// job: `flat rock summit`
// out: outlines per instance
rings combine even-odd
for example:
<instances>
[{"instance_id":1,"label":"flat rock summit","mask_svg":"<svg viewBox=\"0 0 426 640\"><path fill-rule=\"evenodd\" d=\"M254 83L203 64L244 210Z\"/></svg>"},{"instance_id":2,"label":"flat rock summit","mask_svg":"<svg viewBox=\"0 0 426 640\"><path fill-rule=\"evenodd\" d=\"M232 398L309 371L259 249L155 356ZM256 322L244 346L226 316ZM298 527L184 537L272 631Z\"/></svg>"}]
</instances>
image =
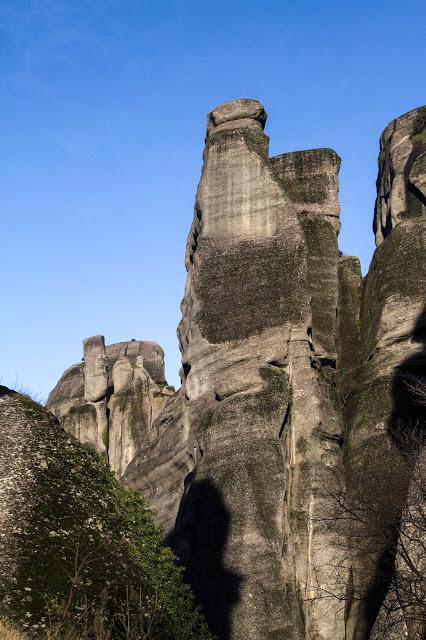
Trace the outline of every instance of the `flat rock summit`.
<instances>
[{"instance_id":1,"label":"flat rock summit","mask_svg":"<svg viewBox=\"0 0 426 640\"><path fill-rule=\"evenodd\" d=\"M426 105L391 121L381 136L373 228L377 246L367 275L363 279L358 258L339 252L339 155L324 147L269 157L265 109L258 100L240 99L220 105L208 114L203 164L185 255L187 276L178 331L182 360L180 390L166 385L163 350L156 343L136 340L106 346L103 336L90 337L83 342L83 361L68 368L48 397L47 407L66 432L98 451L124 485L144 495L178 559L211 630L219 640L425 640L426 527L419 531L411 513L426 513L426 482L424 447L426 389Z\"/></svg>"}]
</instances>

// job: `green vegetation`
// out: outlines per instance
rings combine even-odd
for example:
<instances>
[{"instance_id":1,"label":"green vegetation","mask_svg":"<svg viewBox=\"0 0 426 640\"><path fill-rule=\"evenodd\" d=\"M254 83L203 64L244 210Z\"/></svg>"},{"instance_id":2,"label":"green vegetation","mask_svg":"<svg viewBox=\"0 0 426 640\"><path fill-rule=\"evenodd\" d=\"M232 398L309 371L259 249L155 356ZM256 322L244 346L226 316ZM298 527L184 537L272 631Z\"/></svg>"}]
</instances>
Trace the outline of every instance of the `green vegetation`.
<instances>
[{"instance_id":1,"label":"green vegetation","mask_svg":"<svg viewBox=\"0 0 426 640\"><path fill-rule=\"evenodd\" d=\"M412 139L422 144L426 144L426 128L421 131L417 133L412 136Z\"/></svg>"},{"instance_id":2,"label":"green vegetation","mask_svg":"<svg viewBox=\"0 0 426 640\"><path fill-rule=\"evenodd\" d=\"M199 612L195 607L190 589L183 583L181 572L171 551L162 545L162 533L154 523L152 515L141 496L125 489L114 477L104 461L92 450L82 445L59 427L57 423L41 406L18 393L16 397L29 420L28 435L33 453L33 495L29 496L31 516L17 535L18 542L16 588L7 596L4 613L22 627L31 637L55 639L74 638L93 640L137 639L178 640L211 640L211 636Z\"/></svg>"}]
</instances>

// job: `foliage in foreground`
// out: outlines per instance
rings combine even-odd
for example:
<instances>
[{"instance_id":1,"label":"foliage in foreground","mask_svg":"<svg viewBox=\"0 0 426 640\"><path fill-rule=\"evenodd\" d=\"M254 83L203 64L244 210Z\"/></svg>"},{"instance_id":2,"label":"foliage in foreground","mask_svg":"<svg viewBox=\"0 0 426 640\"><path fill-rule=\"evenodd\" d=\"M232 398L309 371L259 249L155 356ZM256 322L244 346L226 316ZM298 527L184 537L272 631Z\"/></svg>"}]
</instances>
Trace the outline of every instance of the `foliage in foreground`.
<instances>
[{"instance_id":1,"label":"foliage in foreground","mask_svg":"<svg viewBox=\"0 0 426 640\"><path fill-rule=\"evenodd\" d=\"M34 455L34 492L30 519L18 534L18 570L15 587L6 599L5 613L21 625L31 637L67 640L71 638L109 640L136 638L140 640L212 640L199 611L195 608L191 591L183 582L181 572L171 551L163 546L161 532L154 523L151 513L140 495L124 489L97 454L60 429L52 418L37 404L20 395L19 400L29 420L28 435Z\"/></svg>"}]
</instances>

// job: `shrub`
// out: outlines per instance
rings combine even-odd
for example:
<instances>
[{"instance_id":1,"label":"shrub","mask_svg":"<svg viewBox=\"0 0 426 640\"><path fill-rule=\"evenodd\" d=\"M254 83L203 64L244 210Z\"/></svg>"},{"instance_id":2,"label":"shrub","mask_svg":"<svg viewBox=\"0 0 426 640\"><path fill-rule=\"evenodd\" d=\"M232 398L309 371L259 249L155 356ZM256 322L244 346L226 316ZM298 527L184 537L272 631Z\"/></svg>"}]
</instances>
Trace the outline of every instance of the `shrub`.
<instances>
[{"instance_id":1,"label":"shrub","mask_svg":"<svg viewBox=\"0 0 426 640\"><path fill-rule=\"evenodd\" d=\"M194 605L192 593L182 579L182 573L171 551L162 545L162 533L154 523L152 515L141 495L125 489L115 478L104 461L91 449L82 445L72 436L63 431L44 409L27 398L16 396L28 420L28 435L30 448L33 453L32 470L33 475L30 518L17 534L17 561L16 586L6 599L5 611L33 637L67 640L72 638L100 640L133 638L154 640L208 640L212 638L199 612Z\"/></svg>"}]
</instances>

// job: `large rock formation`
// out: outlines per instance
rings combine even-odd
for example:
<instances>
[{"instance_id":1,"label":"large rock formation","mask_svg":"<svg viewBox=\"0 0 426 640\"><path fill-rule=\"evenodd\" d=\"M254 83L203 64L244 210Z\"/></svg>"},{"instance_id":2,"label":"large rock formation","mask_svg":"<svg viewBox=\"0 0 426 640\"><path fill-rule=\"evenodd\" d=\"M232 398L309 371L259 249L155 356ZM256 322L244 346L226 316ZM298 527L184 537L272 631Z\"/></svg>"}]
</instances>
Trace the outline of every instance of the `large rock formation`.
<instances>
[{"instance_id":1,"label":"large rock formation","mask_svg":"<svg viewBox=\"0 0 426 640\"><path fill-rule=\"evenodd\" d=\"M426 141L426 106L399 117L387 126L381 138L375 226L378 245L361 290L360 337L354 336L353 351L357 356L356 374L353 378L344 411L347 427L346 447L348 472L350 476L349 491L363 487L363 495L370 514L363 526L374 531L379 518L381 528L392 528L398 523L412 479L413 469L412 460L414 448L420 454L425 424L424 406L414 391L424 381L426 361L425 342L426 319L425 308L426 273L426 213L424 197L411 181L412 171L416 167L415 181L420 186L426 175L421 169ZM348 607L348 626L353 638L367 638L389 584L389 567L393 560L392 545L388 539L380 542L374 553L358 553L353 566L354 588L361 596ZM374 504L385 505L378 514ZM408 630L400 628L401 638Z\"/></svg>"},{"instance_id":2,"label":"large rock formation","mask_svg":"<svg viewBox=\"0 0 426 640\"><path fill-rule=\"evenodd\" d=\"M293 153L268 159L268 139L262 131L266 116L258 101L242 100L220 106L209 114L204 163L186 255L188 275L179 334L181 344L183 385L178 395L158 419L166 422L158 443L138 455L128 469L124 480L144 492L159 512L163 524L171 528L179 506L179 513L170 540L186 567L188 577L218 638L327 638L344 636L344 617L341 608L320 597L324 585L333 581L331 559L338 553L331 535L318 521L327 499L324 483L334 483L332 471L341 464L342 427L334 396L337 343L338 252L336 236L338 227L337 177L340 161L334 151L322 149Z\"/></svg>"},{"instance_id":3,"label":"large rock formation","mask_svg":"<svg viewBox=\"0 0 426 640\"><path fill-rule=\"evenodd\" d=\"M66 426L73 412L89 407L97 427L83 430L100 451L99 436L106 410L109 427L109 459L126 484L136 488L148 498L170 543L186 568L186 575L218 640L366 640L377 632L385 611L382 604L392 580L398 526L425 456L417 456L412 464L413 442L423 444L424 410L417 399L423 384L425 361L426 210L425 205L425 106L391 122L382 135L375 220L377 248L367 277L362 281L359 260L339 253L338 155L328 148L300 151L269 158L265 110L257 100L242 99L221 105L208 115L204 161L186 253L187 279L178 334L182 353L182 388L175 394L155 400L160 383L143 353L143 373L140 360L117 359L112 368L100 339L86 343L84 380L79 365L67 370L48 402ZM126 458L111 441L125 440L135 432L147 434L133 443ZM403 617L397 632L420 640L422 630ZM363 505L363 515L353 524L348 511L354 503Z\"/></svg>"},{"instance_id":4,"label":"large rock formation","mask_svg":"<svg viewBox=\"0 0 426 640\"><path fill-rule=\"evenodd\" d=\"M93 446L99 453L107 455L111 467L119 478L123 475L138 450L143 450L154 437L153 424L168 398L175 390L165 382L163 350L156 343L133 340L106 346L103 336L94 336L83 341L84 355L83 362L72 366L66 370L48 398L47 407L60 421L65 430L76 436L81 442Z\"/></svg>"}]
</instances>

